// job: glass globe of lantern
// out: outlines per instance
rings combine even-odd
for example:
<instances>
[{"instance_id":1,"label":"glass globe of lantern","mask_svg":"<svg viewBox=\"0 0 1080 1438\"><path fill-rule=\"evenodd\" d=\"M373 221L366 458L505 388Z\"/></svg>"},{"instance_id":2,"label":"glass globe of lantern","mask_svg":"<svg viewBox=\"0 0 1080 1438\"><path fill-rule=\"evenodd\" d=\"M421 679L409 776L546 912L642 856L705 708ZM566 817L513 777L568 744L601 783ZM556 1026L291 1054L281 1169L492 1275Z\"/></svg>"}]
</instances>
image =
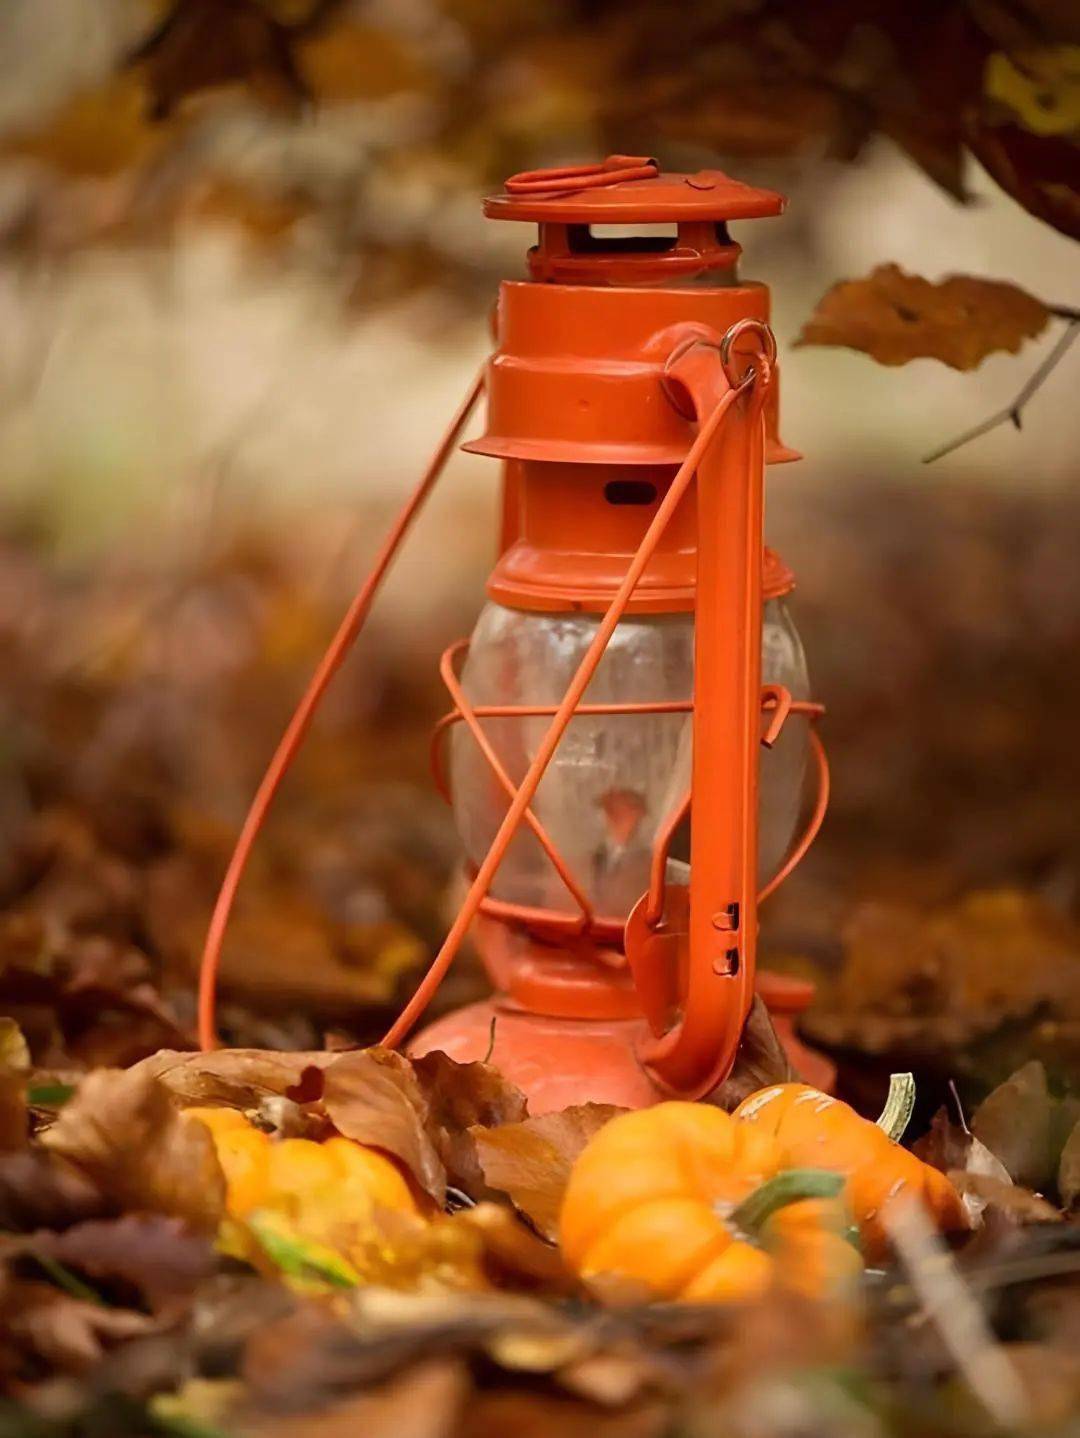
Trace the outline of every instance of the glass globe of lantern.
<instances>
[{"instance_id":1,"label":"glass globe of lantern","mask_svg":"<svg viewBox=\"0 0 1080 1438\"><path fill-rule=\"evenodd\" d=\"M580 715L573 718L541 782L532 807L600 916L623 922L647 887L653 847L659 828L685 797L691 779L691 715L687 711ZM489 602L479 615L462 673L462 687L471 705L553 706L560 701L601 619L588 613L536 613ZM692 613L634 615L619 623L584 698L586 704L690 702L693 690L694 625ZM760 774L759 873L763 884L782 864L798 823L808 743L805 724L787 724L772 749L762 753ZM455 819L468 857L477 864L483 859L507 810L507 796L472 736L459 724L452 738L450 769ZM564 912L575 905L533 831L521 825L491 885L492 898L511 904ZM765 601L762 637L762 683L784 685L797 701L811 697L803 645L782 596ZM550 712L533 716L483 717L478 720L511 780L520 783L550 722ZM669 872L676 879L689 856L688 825L684 824L673 840Z\"/></svg>"}]
</instances>

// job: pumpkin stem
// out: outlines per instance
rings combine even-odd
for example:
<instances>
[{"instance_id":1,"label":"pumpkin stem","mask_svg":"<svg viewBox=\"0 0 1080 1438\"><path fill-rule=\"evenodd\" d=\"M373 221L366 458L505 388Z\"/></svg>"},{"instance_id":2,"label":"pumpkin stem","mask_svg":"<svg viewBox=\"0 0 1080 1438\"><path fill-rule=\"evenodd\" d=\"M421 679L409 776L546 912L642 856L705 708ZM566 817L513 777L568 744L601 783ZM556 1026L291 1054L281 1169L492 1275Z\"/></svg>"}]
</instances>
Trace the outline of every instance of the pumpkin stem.
<instances>
[{"instance_id":1,"label":"pumpkin stem","mask_svg":"<svg viewBox=\"0 0 1080 1438\"><path fill-rule=\"evenodd\" d=\"M792 1168L776 1175L762 1184L736 1207L729 1216L729 1221L745 1234L753 1235L779 1210L791 1203L808 1198L831 1198L839 1194L845 1183L843 1175L820 1168Z\"/></svg>"},{"instance_id":2,"label":"pumpkin stem","mask_svg":"<svg viewBox=\"0 0 1080 1438\"><path fill-rule=\"evenodd\" d=\"M875 1124L894 1142L900 1141L911 1119L915 1103L916 1089L913 1075L909 1073L891 1073L888 1095L881 1114Z\"/></svg>"}]
</instances>

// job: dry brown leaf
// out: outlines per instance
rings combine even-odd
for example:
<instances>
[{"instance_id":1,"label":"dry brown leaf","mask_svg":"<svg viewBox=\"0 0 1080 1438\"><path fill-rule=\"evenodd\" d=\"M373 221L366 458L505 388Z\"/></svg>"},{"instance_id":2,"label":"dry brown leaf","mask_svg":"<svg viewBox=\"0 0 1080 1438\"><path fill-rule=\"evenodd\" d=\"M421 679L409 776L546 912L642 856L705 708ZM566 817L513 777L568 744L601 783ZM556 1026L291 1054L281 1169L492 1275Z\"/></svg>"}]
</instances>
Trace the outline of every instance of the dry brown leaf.
<instances>
[{"instance_id":1,"label":"dry brown leaf","mask_svg":"<svg viewBox=\"0 0 1080 1438\"><path fill-rule=\"evenodd\" d=\"M472 1128L471 1133L483 1178L491 1188L506 1193L544 1236L553 1241L557 1238L559 1213L572 1164L592 1136L622 1110L610 1105L585 1104L492 1128Z\"/></svg>"},{"instance_id":2,"label":"dry brown leaf","mask_svg":"<svg viewBox=\"0 0 1080 1438\"><path fill-rule=\"evenodd\" d=\"M562 1294L575 1291L578 1287L577 1279L565 1265L559 1248L539 1237L502 1204L483 1202L452 1216L451 1223L478 1233L483 1246L483 1261L494 1282L501 1287L539 1289L550 1294Z\"/></svg>"},{"instance_id":3,"label":"dry brown leaf","mask_svg":"<svg viewBox=\"0 0 1080 1438\"><path fill-rule=\"evenodd\" d=\"M164 1087L145 1071L98 1070L88 1075L41 1141L49 1151L74 1165L122 1209L169 1214L185 1219L199 1230L215 1231L224 1210L225 1183L209 1132L201 1125L184 1122Z\"/></svg>"},{"instance_id":4,"label":"dry brown leaf","mask_svg":"<svg viewBox=\"0 0 1080 1438\"><path fill-rule=\"evenodd\" d=\"M733 1111L749 1095L771 1085L791 1081L795 1074L777 1035L767 1008L760 996L755 993L739 1044L731 1073L708 1097L707 1101L728 1111Z\"/></svg>"},{"instance_id":5,"label":"dry brown leaf","mask_svg":"<svg viewBox=\"0 0 1080 1438\"><path fill-rule=\"evenodd\" d=\"M0 1017L0 1151L20 1150L27 1142L29 1129L26 1096L26 1078L30 1065L30 1053L24 1036L17 1022L9 1016Z\"/></svg>"},{"instance_id":6,"label":"dry brown leaf","mask_svg":"<svg viewBox=\"0 0 1080 1438\"><path fill-rule=\"evenodd\" d=\"M440 1203L444 1201L448 1176L456 1185L481 1198L483 1187L469 1130L475 1124L493 1125L522 1118L526 1111L525 1097L490 1065L479 1062L460 1064L438 1051L413 1061L389 1050L374 1048L336 1055L324 1070L323 1105L333 1124L348 1137L387 1150L407 1166L419 1184Z\"/></svg>"},{"instance_id":7,"label":"dry brown leaf","mask_svg":"<svg viewBox=\"0 0 1080 1438\"><path fill-rule=\"evenodd\" d=\"M1067 1138L1061 1153L1057 1177L1057 1189L1063 1205L1067 1210L1072 1210L1080 1197L1080 1121L1078 1121Z\"/></svg>"},{"instance_id":8,"label":"dry brown leaf","mask_svg":"<svg viewBox=\"0 0 1080 1438\"><path fill-rule=\"evenodd\" d=\"M977 1038L1041 1012L1060 1022L1080 1018L1080 939L1074 924L1038 897L1012 888L971 891L952 904L933 907L875 901L859 904L844 926L844 966L835 981L823 985L819 1001L806 1019L809 1032L825 1042L871 1052L899 1050L938 1062L944 1049L959 1054Z\"/></svg>"},{"instance_id":9,"label":"dry brown leaf","mask_svg":"<svg viewBox=\"0 0 1080 1438\"><path fill-rule=\"evenodd\" d=\"M249 1424L242 1421L231 1430L255 1438L307 1438L315 1431L323 1438L411 1438L447 1438L457 1430L458 1419L471 1386L466 1366L455 1359L441 1358L419 1362L379 1386L365 1390L316 1411L282 1417L256 1418Z\"/></svg>"},{"instance_id":10,"label":"dry brown leaf","mask_svg":"<svg viewBox=\"0 0 1080 1438\"><path fill-rule=\"evenodd\" d=\"M445 1198L446 1170L427 1125L429 1111L427 1098L408 1060L390 1050L370 1049L335 1056L324 1072L323 1104L334 1126L347 1137L385 1150L404 1163L420 1186L441 1204Z\"/></svg>"},{"instance_id":11,"label":"dry brown leaf","mask_svg":"<svg viewBox=\"0 0 1080 1438\"><path fill-rule=\"evenodd\" d=\"M99 1190L86 1176L37 1145L18 1152L0 1154L0 1228L13 1232L31 1231L40 1227L59 1228L107 1212L109 1204Z\"/></svg>"},{"instance_id":12,"label":"dry brown leaf","mask_svg":"<svg viewBox=\"0 0 1080 1438\"><path fill-rule=\"evenodd\" d=\"M527 1116L526 1097L492 1065L480 1062L461 1064L437 1049L411 1062L426 1102L426 1124L445 1167L450 1182L475 1198L484 1197L484 1183L470 1130L477 1126L488 1128L520 1122Z\"/></svg>"},{"instance_id":13,"label":"dry brown leaf","mask_svg":"<svg viewBox=\"0 0 1080 1438\"><path fill-rule=\"evenodd\" d=\"M129 1072L149 1075L157 1080L184 1106L219 1104L245 1109L258 1107L264 1098L277 1096L296 1096L290 1091L300 1089L308 1071L324 1068L339 1056L321 1051L288 1052L260 1049L222 1049L203 1054L164 1050L140 1062ZM318 1097L317 1086L310 1097Z\"/></svg>"},{"instance_id":14,"label":"dry brown leaf","mask_svg":"<svg viewBox=\"0 0 1080 1438\"><path fill-rule=\"evenodd\" d=\"M884 365L901 365L917 358L935 358L958 370L971 370L996 351L1017 352L1025 340L1039 336L1051 317L1047 305L1011 283L955 274L936 284L905 272L893 263L877 267L867 278L836 283L822 298L800 334L797 344L846 347L862 351Z\"/></svg>"},{"instance_id":15,"label":"dry brown leaf","mask_svg":"<svg viewBox=\"0 0 1080 1438\"><path fill-rule=\"evenodd\" d=\"M188 97L217 87L242 83L263 100L292 107L306 95L306 87L295 65L290 28L257 4L232 5L223 9L217 0L174 0L169 12L132 58L144 67L151 95L153 116L158 120L169 115Z\"/></svg>"},{"instance_id":16,"label":"dry brown leaf","mask_svg":"<svg viewBox=\"0 0 1080 1438\"><path fill-rule=\"evenodd\" d=\"M45 1362L63 1372L80 1373L92 1368L102 1357L111 1344L152 1332L158 1327L156 1318L127 1309L112 1308L64 1293L49 1283L14 1283L4 1290L0 1323L4 1332L5 1344Z\"/></svg>"},{"instance_id":17,"label":"dry brown leaf","mask_svg":"<svg viewBox=\"0 0 1080 1438\"><path fill-rule=\"evenodd\" d=\"M1048 1092L1045 1069L1040 1061L1033 1061L1026 1064L991 1092L971 1117L972 1133L999 1158L1015 1182L1026 1187L1041 1190L1053 1182L1059 1154L1052 1152L1053 1114L1056 1102Z\"/></svg>"},{"instance_id":18,"label":"dry brown leaf","mask_svg":"<svg viewBox=\"0 0 1080 1438\"><path fill-rule=\"evenodd\" d=\"M934 1114L929 1131L912 1145L913 1151L925 1162L945 1173L956 1170L990 1177L1008 1185L1012 1180L1009 1172L1001 1161L967 1129L951 1121L946 1109L942 1107Z\"/></svg>"},{"instance_id":19,"label":"dry brown leaf","mask_svg":"<svg viewBox=\"0 0 1080 1438\"><path fill-rule=\"evenodd\" d=\"M1013 1222L1023 1224L1061 1221L1062 1214L1042 1197L1026 1188L982 1173L953 1171L948 1175L967 1203L972 1198L983 1209L989 1208Z\"/></svg>"},{"instance_id":20,"label":"dry brown leaf","mask_svg":"<svg viewBox=\"0 0 1080 1438\"><path fill-rule=\"evenodd\" d=\"M3 1243L0 1253L9 1256L27 1254L52 1259L85 1275L91 1281L120 1282L138 1292L153 1310L192 1295L198 1283L210 1273L216 1260L207 1235L194 1232L179 1219L159 1214L127 1214L117 1219L81 1222L61 1233L42 1231Z\"/></svg>"}]
</instances>

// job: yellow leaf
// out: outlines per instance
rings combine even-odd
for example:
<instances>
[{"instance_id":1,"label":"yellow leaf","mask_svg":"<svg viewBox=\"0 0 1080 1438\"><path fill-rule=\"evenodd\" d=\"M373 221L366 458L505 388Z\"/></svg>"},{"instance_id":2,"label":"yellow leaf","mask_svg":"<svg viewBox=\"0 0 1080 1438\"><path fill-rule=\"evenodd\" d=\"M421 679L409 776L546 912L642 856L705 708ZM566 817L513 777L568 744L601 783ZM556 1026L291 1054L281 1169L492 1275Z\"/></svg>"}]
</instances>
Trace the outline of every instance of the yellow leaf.
<instances>
[{"instance_id":1,"label":"yellow leaf","mask_svg":"<svg viewBox=\"0 0 1080 1438\"><path fill-rule=\"evenodd\" d=\"M165 131L148 120L145 90L139 77L133 73L117 75L99 87L76 94L38 128L6 140L6 153L31 157L72 175L105 177L135 165L163 143Z\"/></svg>"},{"instance_id":2,"label":"yellow leaf","mask_svg":"<svg viewBox=\"0 0 1080 1438\"><path fill-rule=\"evenodd\" d=\"M984 75L984 91L987 97L1006 106L1029 132L1041 136L1070 135L1080 131L1080 45L1059 45L1034 48L1011 56L997 51L988 58Z\"/></svg>"}]
</instances>

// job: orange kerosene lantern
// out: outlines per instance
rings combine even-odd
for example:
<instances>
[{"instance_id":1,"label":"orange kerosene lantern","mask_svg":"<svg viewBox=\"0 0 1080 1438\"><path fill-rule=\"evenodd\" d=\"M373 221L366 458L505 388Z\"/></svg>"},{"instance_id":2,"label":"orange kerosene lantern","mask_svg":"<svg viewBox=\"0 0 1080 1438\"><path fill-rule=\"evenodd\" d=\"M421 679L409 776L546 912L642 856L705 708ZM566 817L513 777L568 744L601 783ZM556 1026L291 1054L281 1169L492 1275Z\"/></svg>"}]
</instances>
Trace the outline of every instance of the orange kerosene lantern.
<instances>
[{"instance_id":1,"label":"orange kerosene lantern","mask_svg":"<svg viewBox=\"0 0 1080 1438\"><path fill-rule=\"evenodd\" d=\"M495 987L493 998L443 1017L410 1040L411 1053L441 1049L462 1062L489 1056L539 1112L589 1100L639 1107L666 1096L702 1097L729 1072L754 993L758 906L806 853L824 817L829 785L801 643L784 604L794 579L763 539L763 465L798 458L777 438L777 372L767 287L735 278L739 254L726 223L780 214L783 198L713 171L663 175L651 158L612 156L603 164L515 175L484 207L488 218L536 223L540 238L528 255L530 279L501 284L495 352L473 384L354 602L280 745L247 819L210 926L201 979L200 1029L203 1045L214 1044L213 989L225 925L250 847L326 686L353 641L391 558L485 391L487 432L463 448L502 461L502 546L472 638L444 654L441 670L454 705L433 736L434 777L453 807L468 859L469 888L442 948L385 1042L405 1044L470 929ZM810 999L809 987L759 974L758 984L803 1074L828 1085L828 1065L793 1039L791 1015ZM817 791L808 823L796 840L808 755L815 760Z\"/></svg>"}]
</instances>

